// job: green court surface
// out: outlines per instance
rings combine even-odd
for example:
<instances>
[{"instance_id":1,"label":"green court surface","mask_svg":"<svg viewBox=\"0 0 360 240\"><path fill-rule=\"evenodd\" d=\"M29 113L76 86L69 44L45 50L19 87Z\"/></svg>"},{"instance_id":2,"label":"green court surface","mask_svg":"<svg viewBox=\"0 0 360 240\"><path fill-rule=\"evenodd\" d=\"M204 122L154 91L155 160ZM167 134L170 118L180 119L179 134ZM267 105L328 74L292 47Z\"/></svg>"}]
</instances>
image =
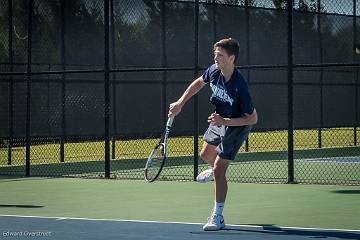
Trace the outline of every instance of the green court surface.
<instances>
[{"instance_id":1,"label":"green court surface","mask_svg":"<svg viewBox=\"0 0 360 240\"><path fill-rule=\"evenodd\" d=\"M213 204L213 183L202 184L191 182L169 182L165 181L150 183L143 181L60 178L9 178L1 177L0 182L0 215L11 215L83 218L99 219L144 220L156 221L204 223L211 212ZM229 191L224 213L227 224L267 225L271 226L360 230L360 186L307 185L295 184L251 184L229 183Z\"/></svg>"}]
</instances>

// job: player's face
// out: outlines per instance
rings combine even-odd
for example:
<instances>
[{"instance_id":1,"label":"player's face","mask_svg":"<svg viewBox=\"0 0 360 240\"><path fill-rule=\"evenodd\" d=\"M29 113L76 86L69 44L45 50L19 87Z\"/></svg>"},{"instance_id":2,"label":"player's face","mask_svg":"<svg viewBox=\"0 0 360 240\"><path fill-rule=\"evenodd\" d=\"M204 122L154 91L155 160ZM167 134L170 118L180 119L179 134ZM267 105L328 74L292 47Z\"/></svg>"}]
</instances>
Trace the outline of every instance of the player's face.
<instances>
[{"instance_id":1,"label":"player's face","mask_svg":"<svg viewBox=\"0 0 360 240\"><path fill-rule=\"evenodd\" d=\"M229 56L226 51L222 48L220 47L216 47L214 51L214 61L217 68L218 69L224 69L225 67L232 66L233 64L234 57L233 55Z\"/></svg>"}]
</instances>

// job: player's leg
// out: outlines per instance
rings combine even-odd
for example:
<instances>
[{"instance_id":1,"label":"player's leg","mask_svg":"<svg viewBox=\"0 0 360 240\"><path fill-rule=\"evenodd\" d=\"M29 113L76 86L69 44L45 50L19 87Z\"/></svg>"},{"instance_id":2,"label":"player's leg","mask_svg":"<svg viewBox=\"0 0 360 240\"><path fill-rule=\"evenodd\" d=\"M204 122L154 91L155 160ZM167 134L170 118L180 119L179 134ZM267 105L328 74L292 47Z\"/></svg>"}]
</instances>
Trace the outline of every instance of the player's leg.
<instances>
[{"instance_id":1,"label":"player's leg","mask_svg":"<svg viewBox=\"0 0 360 240\"><path fill-rule=\"evenodd\" d=\"M215 160L213 169L215 182L214 183L215 193L215 197L213 213L209 219L208 223L205 224L203 228L206 231L212 230L213 231L219 230L225 227L225 224L223 216L223 211L225 203L227 193L228 189L226 176L226 172L232 160L234 160L236 155L239 151L240 147L245 140L251 129L250 125L243 127L226 128L226 132L223 136L222 141L216 149L218 155Z\"/></svg>"},{"instance_id":2,"label":"player's leg","mask_svg":"<svg viewBox=\"0 0 360 240\"><path fill-rule=\"evenodd\" d=\"M222 229L225 227L225 223L223 215L223 211L227 193L228 189L226 175L226 171L228 167L231 162L230 160L223 159L218 156L215 161L213 170L215 182L214 181L215 194L215 198L213 211L211 216L208 221L203 228L206 231L214 231Z\"/></svg>"},{"instance_id":3,"label":"player's leg","mask_svg":"<svg viewBox=\"0 0 360 240\"><path fill-rule=\"evenodd\" d=\"M203 140L204 140L201 152L200 153L200 157L205 161L212 167L200 173L197 177L197 181L201 183L205 183L211 181L213 178L213 171L212 169L214 165L214 163L218 153L216 150L217 146L221 143L221 134L224 130L224 126L217 126L210 124L207 130L204 135Z\"/></svg>"},{"instance_id":4,"label":"player's leg","mask_svg":"<svg viewBox=\"0 0 360 240\"><path fill-rule=\"evenodd\" d=\"M205 141L204 140L203 145L200 153L200 157L205 161L212 167L214 166L214 163L217 156L217 151L215 150L217 146L210 144Z\"/></svg>"},{"instance_id":5,"label":"player's leg","mask_svg":"<svg viewBox=\"0 0 360 240\"><path fill-rule=\"evenodd\" d=\"M217 151L215 150L217 146L210 144L205 141L204 140L202 149L200 153L200 157L205 161L212 167L202 172L196 177L197 182L204 183L211 181L213 178L213 169L215 160L217 157Z\"/></svg>"},{"instance_id":6,"label":"player's leg","mask_svg":"<svg viewBox=\"0 0 360 240\"><path fill-rule=\"evenodd\" d=\"M219 203L225 202L228 188L227 184L226 173L227 169L229 166L231 162L230 160L223 159L218 156L215 161L214 164L213 170L214 174L215 186L215 201Z\"/></svg>"}]
</instances>

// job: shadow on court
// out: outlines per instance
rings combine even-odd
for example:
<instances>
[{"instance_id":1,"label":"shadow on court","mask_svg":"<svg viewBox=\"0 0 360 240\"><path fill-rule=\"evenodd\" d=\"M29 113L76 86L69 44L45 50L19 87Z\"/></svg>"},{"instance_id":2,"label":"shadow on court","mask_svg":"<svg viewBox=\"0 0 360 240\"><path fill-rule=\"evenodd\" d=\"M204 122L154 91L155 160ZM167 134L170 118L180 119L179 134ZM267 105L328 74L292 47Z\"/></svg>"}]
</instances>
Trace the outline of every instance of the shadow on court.
<instances>
[{"instance_id":1,"label":"shadow on court","mask_svg":"<svg viewBox=\"0 0 360 240\"><path fill-rule=\"evenodd\" d=\"M360 233L344 231L334 230L310 229L283 228L271 225L257 225L249 228L242 226L235 226L227 227L222 231L235 232L239 232L239 234L243 234L246 232L253 233L257 233L262 236L260 239L267 239L271 236L277 237L281 236L285 236L289 239L317 239L321 238L332 239L332 238L337 239L360 239ZM301 236L306 238L300 238Z\"/></svg>"},{"instance_id":2,"label":"shadow on court","mask_svg":"<svg viewBox=\"0 0 360 240\"><path fill-rule=\"evenodd\" d=\"M0 204L0 208L42 208L45 206L39 205L28 205L12 204Z\"/></svg>"},{"instance_id":3,"label":"shadow on court","mask_svg":"<svg viewBox=\"0 0 360 240\"><path fill-rule=\"evenodd\" d=\"M345 239L360 239L360 231L349 231L283 228L270 225L254 226L249 225L243 226L229 226L224 230L213 232L203 232L201 224L175 223L147 222L119 220L81 219L34 217L6 216L0 216L0 239L19 239L19 237L27 237L27 239L80 239L101 239L154 240L159 240L163 239L170 240L178 240L189 239L198 240L202 239L211 240L219 239L226 240L242 239L251 240L258 240L262 239L273 240L280 240L284 239L299 240L325 238L328 240Z\"/></svg>"},{"instance_id":4,"label":"shadow on court","mask_svg":"<svg viewBox=\"0 0 360 240\"><path fill-rule=\"evenodd\" d=\"M360 194L360 190L359 190L353 189L355 190L340 190L332 191L333 193L344 194Z\"/></svg>"}]
</instances>

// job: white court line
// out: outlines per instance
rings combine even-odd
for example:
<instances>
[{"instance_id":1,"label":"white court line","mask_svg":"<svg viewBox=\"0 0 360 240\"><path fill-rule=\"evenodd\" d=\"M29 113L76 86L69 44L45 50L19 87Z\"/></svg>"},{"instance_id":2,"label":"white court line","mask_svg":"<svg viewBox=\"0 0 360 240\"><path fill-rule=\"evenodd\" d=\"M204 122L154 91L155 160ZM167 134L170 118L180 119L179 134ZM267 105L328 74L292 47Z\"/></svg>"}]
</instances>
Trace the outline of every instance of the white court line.
<instances>
[{"instance_id":1,"label":"white court line","mask_svg":"<svg viewBox=\"0 0 360 240\"><path fill-rule=\"evenodd\" d=\"M0 217L30 218L47 219L53 219L61 221L62 220L72 220L95 221L101 221L124 222L145 223L149 223L172 224L195 225L203 225L204 223L177 222L173 222L144 220L133 220L115 219L93 218L70 217L60 217L38 216L15 215L4 215L0 214ZM346 229L338 229L316 228L294 227L268 226L270 228L266 230L267 226L256 225L236 224L237 225L226 224L226 226L233 227L247 228L250 229L270 231L283 230L296 230L311 231L328 232L332 231L360 233L360 230Z\"/></svg>"},{"instance_id":2,"label":"white court line","mask_svg":"<svg viewBox=\"0 0 360 240\"><path fill-rule=\"evenodd\" d=\"M358 156L349 156L347 157L334 157L320 158L322 157L316 158L312 158L294 159L294 160L299 162L303 162L320 163L331 163L350 164L359 164L360 162L360 157Z\"/></svg>"}]
</instances>

